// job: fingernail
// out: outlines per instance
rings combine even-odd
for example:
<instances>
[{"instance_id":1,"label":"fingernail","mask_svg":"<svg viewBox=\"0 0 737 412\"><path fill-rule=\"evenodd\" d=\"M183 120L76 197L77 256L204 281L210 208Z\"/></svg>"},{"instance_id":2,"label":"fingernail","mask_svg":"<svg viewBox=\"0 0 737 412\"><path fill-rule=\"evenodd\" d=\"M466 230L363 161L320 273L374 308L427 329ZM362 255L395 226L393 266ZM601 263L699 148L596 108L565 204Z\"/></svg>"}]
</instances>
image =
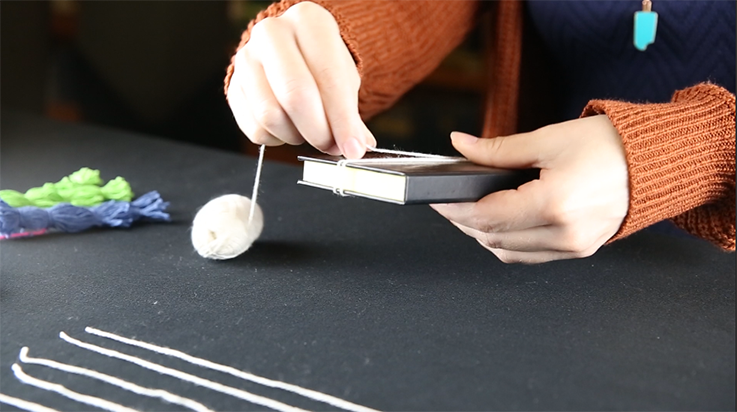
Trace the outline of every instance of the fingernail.
<instances>
[{"instance_id":1,"label":"fingernail","mask_svg":"<svg viewBox=\"0 0 737 412\"><path fill-rule=\"evenodd\" d=\"M332 148L327 150L326 153L333 156L340 156L341 154L341 150L336 146L335 146Z\"/></svg>"},{"instance_id":2,"label":"fingernail","mask_svg":"<svg viewBox=\"0 0 737 412\"><path fill-rule=\"evenodd\" d=\"M348 159L360 159L365 153L366 149L356 138L351 138L343 144L342 152L344 156Z\"/></svg>"},{"instance_id":3,"label":"fingernail","mask_svg":"<svg viewBox=\"0 0 737 412\"><path fill-rule=\"evenodd\" d=\"M366 137L367 146L372 147L377 147L377 142L375 138L370 134L369 133Z\"/></svg>"},{"instance_id":4,"label":"fingernail","mask_svg":"<svg viewBox=\"0 0 737 412\"><path fill-rule=\"evenodd\" d=\"M459 144L464 145L470 145L476 143L479 139L476 137L465 133L459 132L452 132L450 136L452 141Z\"/></svg>"}]
</instances>

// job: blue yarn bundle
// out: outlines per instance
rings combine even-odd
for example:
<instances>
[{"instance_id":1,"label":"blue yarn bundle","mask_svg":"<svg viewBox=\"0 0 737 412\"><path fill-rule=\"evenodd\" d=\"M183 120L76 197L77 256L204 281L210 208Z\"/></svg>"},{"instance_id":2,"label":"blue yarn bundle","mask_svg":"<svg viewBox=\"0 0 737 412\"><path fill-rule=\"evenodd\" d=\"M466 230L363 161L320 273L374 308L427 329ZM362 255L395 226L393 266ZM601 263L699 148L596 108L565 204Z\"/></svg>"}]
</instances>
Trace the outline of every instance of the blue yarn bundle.
<instances>
[{"instance_id":1,"label":"blue yarn bundle","mask_svg":"<svg viewBox=\"0 0 737 412\"><path fill-rule=\"evenodd\" d=\"M30 206L14 208L0 199L0 235L8 235L25 231L32 231L44 229L56 229L70 233L83 231L96 226L119 227L128 227L135 221L144 219L158 221L170 221L170 216L165 211L170 203L162 200L158 192L151 191L130 202L111 200L95 206L89 207L74 206L67 203L61 203L46 209Z\"/></svg>"}]
</instances>

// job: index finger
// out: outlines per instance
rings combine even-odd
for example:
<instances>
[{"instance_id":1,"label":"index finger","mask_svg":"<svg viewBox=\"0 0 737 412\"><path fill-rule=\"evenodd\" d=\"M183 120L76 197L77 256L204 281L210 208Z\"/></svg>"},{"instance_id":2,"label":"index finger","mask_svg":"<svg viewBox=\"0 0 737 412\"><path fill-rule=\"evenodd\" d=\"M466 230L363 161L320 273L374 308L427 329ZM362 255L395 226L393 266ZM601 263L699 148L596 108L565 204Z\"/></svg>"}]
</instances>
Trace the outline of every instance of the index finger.
<instances>
[{"instance_id":1,"label":"index finger","mask_svg":"<svg viewBox=\"0 0 737 412\"><path fill-rule=\"evenodd\" d=\"M315 80L321 96L325 113L335 142L347 158L360 158L365 154L367 145L376 143L366 130L358 110L358 93L360 86L360 78L354 61L340 34L337 24L318 24L318 19L307 19L308 30L300 30L297 34L297 41L306 63Z\"/></svg>"}]
</instances>

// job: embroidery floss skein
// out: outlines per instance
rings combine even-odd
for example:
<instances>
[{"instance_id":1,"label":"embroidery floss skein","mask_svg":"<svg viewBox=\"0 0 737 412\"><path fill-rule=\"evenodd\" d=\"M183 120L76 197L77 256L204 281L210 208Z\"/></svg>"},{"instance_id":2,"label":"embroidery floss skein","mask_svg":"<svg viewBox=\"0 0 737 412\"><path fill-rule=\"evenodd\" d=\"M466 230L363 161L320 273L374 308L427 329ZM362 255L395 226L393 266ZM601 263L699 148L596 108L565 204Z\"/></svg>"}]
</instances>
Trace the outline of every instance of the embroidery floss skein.
<instances>
[{"instance_id":1,"label":"embroidery floss skein","mask_svg":"<svg viewBox=\"0 0 737 412\"><path fill-rule=\"evenodd\" d=\"M70 233L79 232L96 226L119 227L129 227L133 222L138 220L169 221L171 217L165 211L170 203L162 200L158 192L152 191L141 196L132 202L110 201L88 208L76 206L66 203L61 203L46 209L30 206L14 208L0 199L0 235L7 237L15 233L39 231L46 229L56 229Z\"/></svg>"},{"instance_id":2,"label":"embroidery floss skein","mask_svg":"<svg viewBox=\"0 0 737 412\"><path fill-rule=\"evenodd\" d=\"M103 182L99 170L90 169L85 167L63 178L58 183L47 183L39 187L32 188L23 193L13 190L0 190L0 198L12 207L33 206L46 208L61 203L69 203L75 206L94 206L107 200L130 201L133 197L133 193L129 184L124 178L118 177L101 186Z\"/></svg>"},{"instance_id":3,"label":"embroidery floss skein","mask_svg":"<svg viewBox=\"0 0 737 412\"><path fill-rule=\"evenodd\" d=\"M247 251L260 235L263 229L263 212L257 203L258 191L265 150L265 144L259 148L259 155L255 177L252 198L234 194L221 196L210 201L199 210L194 219L191 234L192 245L202 257L219 260L231 259Z\"/></svg>"}]
</instances>

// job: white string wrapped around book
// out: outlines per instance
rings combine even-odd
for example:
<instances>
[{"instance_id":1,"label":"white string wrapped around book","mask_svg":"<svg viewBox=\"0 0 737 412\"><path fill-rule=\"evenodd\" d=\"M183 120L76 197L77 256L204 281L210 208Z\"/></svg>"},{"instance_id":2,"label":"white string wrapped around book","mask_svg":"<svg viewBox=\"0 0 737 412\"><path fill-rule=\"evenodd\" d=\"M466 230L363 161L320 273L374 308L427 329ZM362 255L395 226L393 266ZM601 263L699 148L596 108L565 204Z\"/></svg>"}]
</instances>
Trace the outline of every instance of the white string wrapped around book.
<instances>
[{"instance_id":1,"label":"white string wrapped around book","mask_svg":"<svg viewBox=\"0 0 737 412\"><path fill-rule=\"evenodd\" d=\"M368 151L390 155L401 156L403 157L379 157L356 159L343 159L337 162L338 173L339 175L336 180L339 182L333 189L333 193L344 197L348 196L345 192L349 175L346 168L351 165L392 164L425 164L448 163L456 163L466 161L461 157L454 157L416 152L386 149L367 146Z\"/></svg>"}]
</instances>

